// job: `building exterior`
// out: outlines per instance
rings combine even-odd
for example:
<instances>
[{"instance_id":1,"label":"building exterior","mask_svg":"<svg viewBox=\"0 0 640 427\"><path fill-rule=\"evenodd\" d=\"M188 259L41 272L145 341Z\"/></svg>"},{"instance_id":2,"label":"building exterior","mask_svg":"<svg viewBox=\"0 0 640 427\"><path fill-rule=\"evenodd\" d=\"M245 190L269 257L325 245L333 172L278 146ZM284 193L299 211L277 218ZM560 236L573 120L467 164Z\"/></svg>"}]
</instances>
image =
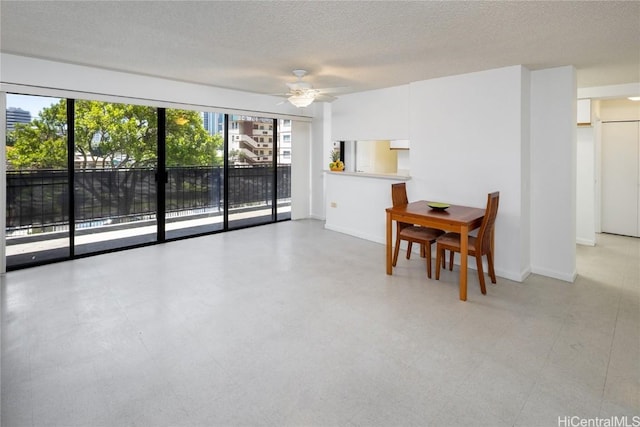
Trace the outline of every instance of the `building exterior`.
<instances>
[{"instance_id":1,"label":"building exterior","mask_svg":"<svg viewBox=\"0 0 640 427\"><path fill-rule=\"evenodd\" d=\"M278 164L291 164L292 140L292 121L289 119L279 120L278 127L278 158L277 160Z\"/></svg>"},{"instance_id":2,"label":"building exterior","mask_svg":"<svg viewBox=\"0 0 640 427\"><path fill-rule=\"evenodd\" d=\"M203 112L203 123L204 127L211 135L222 134L224 130L224 113L208 112Z\"/></svg>"},{"instance_id":3,"label":"building exterior","mask_svg":"<svg viewBox=\"0 0 640 427\"><path fill-rule=\"evenodd\" d=\"M9 107L6 111L7 133L13 131L16 123L30 123L32 119L29 111L26 111L20 108L13 107Z\"/></svg>"},{"instance_id":4,"label":"building exterior","mask_svg":"<svg viewBox=\"0 0 640 427\"><path fill-rule=\"evenodd\" d=\"M230 157L235 164L255 165L262 164L271 164L273 156L273 119L251 117L247 116L231 116L229 122L229 147Z\"/></svg>"},{"instance_id":5,"label":"building exterior","mask_svg":"<svg viewBox=\"0 0 640 427\"><path fill-rule=\"evenodd\" d=\"M229 136L230 142L229 150L232 163L240 165L252 164L268 164L272 162L273 154L273 123L272 119L243 116L230 116L229 125ZM282 119L278 121L277 135L278 133L277 156L276 160L278 164L291 164L292 123L291 119ZM222 134L224 130L224 113L202 112L203 126L211 135Z\"/></svg>"},{"instance_id":6,"label":"building exterior","mask_svg":"<svg viewBox=\"0 0 640 427\"><path fill-rule=\"evenodd\" d=\"M229 146L230 158L234 164L247 165L269 164L273 161L274 149L274 132L272 119L243 116L231 116L229 122ZM291 164L292 129L290 120L279 120L278 125L277 164Z\"/></svg>"}]
</instances>

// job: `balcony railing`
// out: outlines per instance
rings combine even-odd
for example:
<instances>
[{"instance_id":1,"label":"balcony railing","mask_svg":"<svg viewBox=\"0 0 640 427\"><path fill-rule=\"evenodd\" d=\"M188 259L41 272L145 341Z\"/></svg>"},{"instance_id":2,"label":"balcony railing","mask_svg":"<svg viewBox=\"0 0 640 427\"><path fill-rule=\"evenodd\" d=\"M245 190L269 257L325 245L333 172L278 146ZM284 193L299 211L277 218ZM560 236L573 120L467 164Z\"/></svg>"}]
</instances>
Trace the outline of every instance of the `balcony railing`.
<instances>
[{"instance_id":1,"label":"balcony railing","mask_svg":"<svg viewBox=\"0 0 640 427\"><path fill-rule=\"evenodd\" d=\"M156 214L157 188L155 169L87 169L74 171L74 191L75 221L77 227L130 222L147 218ZM43 170L11 171L7 172L7 204L6 219L7 235L53 231L58 226L68 225L69 220L68 208L69 202L67 170ZM168 179L166 186L166 214L183 211L212 210L222 211L224 204L223 167L167 167ZM270 205L272 200L273 170L272 166L234 166L229 168L228 179L228 207L233 209L249 206ZM291 165L277 165L277 200L282 201L290 200L291 176Z\"/></svg>"}]
</instances>

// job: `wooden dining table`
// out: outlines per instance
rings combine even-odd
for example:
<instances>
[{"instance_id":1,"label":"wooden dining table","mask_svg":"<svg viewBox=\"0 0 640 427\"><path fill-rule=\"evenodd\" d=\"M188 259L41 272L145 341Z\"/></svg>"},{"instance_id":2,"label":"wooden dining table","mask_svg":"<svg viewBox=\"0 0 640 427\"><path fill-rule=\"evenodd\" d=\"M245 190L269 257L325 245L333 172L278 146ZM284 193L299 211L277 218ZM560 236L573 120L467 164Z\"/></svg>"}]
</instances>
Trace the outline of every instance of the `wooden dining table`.
<instances>
[{"instance_id":1,"label":"wooden dining table","mask_svg":"<svg viewBox=\"0 0 640 427\"><path fill-rule=\"evenodd\" d=\"M468 232L480 227L485 214L485 209L465 206L451 205L446 210L436 210L428 206L429 202L421 200L404 205L386 208L386 271L388 275L392 275L392 255L393 243L392 236L393 230L392 225L394 221L402 222L460 233L461 239L461 256L459 284L459 297L461 301L466 301L467 295L468 239Z\"/></svg>"}]
</instances>

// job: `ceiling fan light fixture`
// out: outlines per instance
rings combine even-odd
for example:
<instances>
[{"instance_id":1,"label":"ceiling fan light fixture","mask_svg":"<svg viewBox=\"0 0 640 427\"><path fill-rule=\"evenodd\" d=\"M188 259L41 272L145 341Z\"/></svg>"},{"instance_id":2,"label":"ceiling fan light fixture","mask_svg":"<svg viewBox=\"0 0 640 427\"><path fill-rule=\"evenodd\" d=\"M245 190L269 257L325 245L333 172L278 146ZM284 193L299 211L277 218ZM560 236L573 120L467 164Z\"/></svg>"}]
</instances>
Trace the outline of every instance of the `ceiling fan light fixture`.
<instances>
[{"instance_id":1,"label":"ceiling fan light fixture","mask_svg":"<svg viewBox=\"0 0 640 427\"><path fill-rule=\"evenodd\" d=\"M307 107L309 105L313 102L315 98L315 94L296 94L289 97L288 96L288 101L293 105L299 108Z\"/></svg>"}]
</instances>

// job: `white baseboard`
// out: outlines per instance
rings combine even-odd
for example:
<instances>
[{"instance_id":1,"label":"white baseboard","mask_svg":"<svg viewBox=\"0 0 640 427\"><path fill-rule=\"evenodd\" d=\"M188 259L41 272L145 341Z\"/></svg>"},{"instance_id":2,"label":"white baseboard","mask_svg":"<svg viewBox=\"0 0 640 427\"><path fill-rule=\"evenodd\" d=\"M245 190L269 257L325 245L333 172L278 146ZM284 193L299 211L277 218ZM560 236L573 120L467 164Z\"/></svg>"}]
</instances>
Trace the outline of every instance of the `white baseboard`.
<instances>
[{"instance_id":1,"label":"white baseboard","mask_svg":"<svg viewBox=\"0 0 640 427\"><path fill-rule=\"evenodd\" d=\"M565 273L542 268L528 267L520 271L512 271L496 268L496 275L502 278L522 283L531 273L537 274L573 283L577 276L577 272L569 273ZM325 229L338 232L355 237L363 239L384 245L386 244L386 237L364 233L344 227L336 227L325 223ZM468 264L468 269L476 271L475 261L470 257ZM413 252L419 253L419 245L414 245ZM459 254L456 258L456 265L459 265ZM431 255L435 258L435 254ZM406 248L406 245L401 248Z\"/></svg>"},{"instance_id":2,"label":"white baseboard","mask_svg":"<svg viewBox=\"0 0 640 427\"><path fill-rule=\"evenodd\" d=\"M568 273L560 272L548 269L536 267L532 267L531 272L537 274L561 280L572 283L575 282L577 275L577 271L574 270L572 273Z\"/></svg>"},{"instance_id":3,"label":"white baseboard","mask_svg":"<svg viewBox=\"0 0 640 427\"><path fill-rule=\"evenodd\" d=\"M588 246L595 246L596 242L595 243L595 239L589 239L577 238L576 241L577 244Z\"/></svg>"},{"instance_id":4,"label":"white baseboard","mask_svg":"<svg viewBox=\"0 0 640 427\"><path fill-rule=\"evenodd\" d=\"M333 226L330 224L325 223L325 227L324 228L329 230L338 232L370 241L381 244L386 245L386 237L380 237L376 235L371 235L353 230L346 228Z\"/></svg>"},{"instance_id":5,"label":"white baseboard","mask_svg":"<svg viewBox=\"0 0 640 427\"><path fill-rule=\"evenodd\" d=\"M497 276L502 277L509 280L521 283L528 277L531 273L530 269L528 268L518 273L518 272L509 271L496 268L495 270Z\"/></svg>"}]
</instances>

